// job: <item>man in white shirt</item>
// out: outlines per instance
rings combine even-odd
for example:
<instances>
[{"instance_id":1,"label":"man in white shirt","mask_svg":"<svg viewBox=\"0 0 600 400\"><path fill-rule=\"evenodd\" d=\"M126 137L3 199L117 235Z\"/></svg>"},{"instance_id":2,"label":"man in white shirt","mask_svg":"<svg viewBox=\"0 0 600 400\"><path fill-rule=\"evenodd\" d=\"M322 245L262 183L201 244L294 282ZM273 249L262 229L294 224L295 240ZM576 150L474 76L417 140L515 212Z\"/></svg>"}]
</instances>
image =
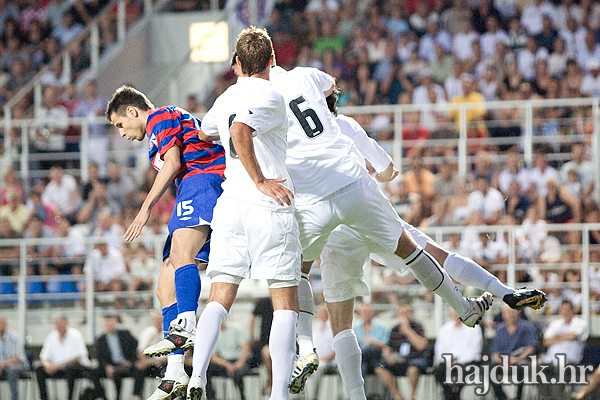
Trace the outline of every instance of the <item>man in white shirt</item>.
<instances>
[{"instance_id":1,"label":"man in white shirt","mask_svg":"<svg viewBox=\"0 0 600 400\"><path fill-rule=\"evenodd\" d=\"M568 300L563 300L559 309L559 314L561 318L550 323L543 336L543 344L548 347L546 355L543 359L544 363L552 364L555 368L559 365L578 364L582 361L584 346L589 334L587 324L584 319L575 316L573 304ZM545 387L542 389L546 391L550 389L553 395L552 398L564 398L563 388L562 385L553 385L549 388ZM556 375L559 371L553 371ZM560 361L559 362L559 358L564 358Z\"/></svg>"},{"instance_id":2,"label":"man in white shirt","mask_svg":"<svg viewBox=\"0 0 600 400\"><path fill-rule=\"evenodd\" d=\"M460 400L460 393L464 385L460 384L454 384L446 382L446 372L450 366L455 363L463 365L479 360L481 353L483 344L483 340L481 328L477 325L474 329L470 329L460 322L455 311L451 309L450 314L450 320L440 327L438 331L434 349L434 359L435 363L439 363L436 369L436 379L442 386L446 400ZM450 354L451 360L447 359Z\"/></svg>"},{"instance_id":3,"label":"man in white shirt","mask_svg":"<svg viewBox=\"0 0 600 400\"><path fill-rule=\"evenodd\" d=\"M92 251L91 256L86 262L83 270L86 271L93 267L96 291L119 291L123 289L123 282L120 276L126 272L126 267L123 255L119 249L110 246L106 243L98 243Z\"/></svg>"},{"instance_id":4,"label":"man in white shirt","mask_svg":"<svg viewBox=\"0 0 600 400\"><path fill-rule=\"evenodd\" d=\"M490 186L489 182L485 176L479 176L476 181L476 190L469 195L468 202L468 206L472 212L480 212L483 216L486 224L491 225L496 224L504 212L504 208L505 208L503 196L498 190Z\"/></svg>"},{"instance_id":5,"label":"man in white shirt","mask_svg":"<svg viewBox=\"0 0 600 400\"><path fill-rule=\"evenodd\" d=\"M600 60L600 43L597 42L594 32L590 31L587 31L584 41L577 49L577 62L587 73L590 63L593 67L595 65L594 61Z\"/></svg>"},{"instance_id":6,"label":"man in white shirt","mask_svg":"<svg viewBox=\"0 0 600 400\"><path fill-rule=\"evenodd\" d=\"M193 371L189 384L187 398L191 400L205 399L207 368L218 338L221 324L233 303L241 280L248 276L252 279L268 279L274 312L269 341L272 364L272 383L271 400L284 400L289 398L288 388L295 352L296 323L298 316L298 284L300 280L301 250L298 234L298 224L294 216L294 202L293 185L285 165L287 144L288 123L284 99L269 80L274 58L272 43L266 31L262 28L250 27L241 32L236 44L236 63L243 76L217 99L202 121L202 129L206 135L219 135L226 152L226 180L223 184L223 193L217 202L212 223L211 251L207 274L211 279L211 289L208 302L197 324L197 339L194 352ZM307 125L306 129L311 132L316 127ZM297 99L296 107L303 101Z\"/></svg>"},{"instance_id":7,"label":"man in white shirt","mask_svg":"<svg viewBox=\"0 0 600 400\"><path fill-rule=\"evenodd\" d=\"M530 186L529 177L529 171L524 167L520 167L520 157L518 153L514 152L509 152L507 159L507 167L500 172L498 176L498 187L501 193L505 194L508 192L510 185L513 181L517 181L519 183L519 187L525 190Z\"/></svg>"},{"instance_id":8,"label":"man in white shirt","mask_svg":"<svg viewBox=\"0 0 600 400\"><path fill-rule=\"evenodd\" d=\"M30 130L33 148L38 152L60 152L66 149L65 136L68 126L68 120L69 116L67 111L63 106L59 105L58 89L50 86L44 89L44 100L42 106L37 109L35 113L35 129ZM40 167L45 168L55 165L60 165L64 161L46 161L40 162Z\"/></svg>"},{"instance_id":9,"label":"man in white shirt","mask_svg":"<svg viewBox=\"0 0 600 400\"><path fill-rule=\"evenodd\" d=\"M64 217L74 213L75 209L78 204L79 200L77 188L77 182L73 176L65 174L62 167L57 166L50 169L50 181L44 190L42 197L43 203L52 205L58 209Z\"/></svg>"},{"instance_id":10,"label":"man in white shirt","mask_svg":"<svg viewBox=\"0 0 600 400\"><path fill-rule=\"evenodd\" d=\"M587 68L589 72L582 81L581 87L581 91L584 95L597 98L600 97L600 60L596 59L592 59L588 61Z\"/></svg>"},{"instance_id":11,"label":"man in white shirt","mask_svg":"<svg viewBox=\"0 0 600 400\"><path fill-rule=\"evenodd\" d=\"M428 19L427 28L427 33L421 37L419 44L419 56L424 59L430 62L436 60L435 45L439 44L446 52L450 52L452 48L452 38L447 31L439 28L439 22L437 16L433 17L431 15Z\"/></svg>"},{"instance_id":12,"label":"man in white shirt","mask_svg":"<svg viewBox=\"0 0 600 400\"><path fill-rule=\"evenodd\" d=\"M521 23L525 28L529 34L533 36L539 34L542 30L542 17L545 15L549 15L554 20L555 11L553 5L542 0L534 0L533 4L526 7L523 11L521 18Z\"/></svg>"},{"instance_id":13,"label":"man in white shirt","mask_svg":"<svg viewBox=\"0 0 600 400\"><path fill-rule=\"evenodd\" d=\"M503 30L499 28L499 24L497 18L492 15L487 17L486 22L487 32L481 36L481 48L484 55L490 57L494 57L496 53L496 43L499 42L508 43L508 37L507 33Z\"/></svg>"},{"instance_id":14,"label":"man in white shirt","mask_svg":"<svg viewBox=\"0 0 600 400\"><path fill-rule=\"evenodd\" d=\"M461 28L460 32L454 36L453 48L452 52L459 61L465 61L473 56L472 47L472 42L479 40L479 34L473 30L470 20L466 19L462 21L460 26Z\"/></svg>"},{"instance_id":15,"label":"man in white shirt","mask_svg":"<svg viewBox=\"0 0 600 400\"><path fill-rule=\"evenodd\" d=\"M535 163L535 168L531 169L530 180L530 188L534 185L534 190L537 194L538 197L544 197L549 193L546 186L547 180L552 179L558 181L558 174L557 170L552 167L548 165L545 153L541 152L536 154Z\"/></svg>"},{"instance_id":16,"label":"man in white shirt","mask_svg":"<svg viewBox=\"0 0 600 400\"><path fill-rule=\"evenodd\" d=\"M68 326L68 322L66 316L60 316L55 319L55 325L56 329L49 333L44 342L40 355L41 366L36 369L36 374L39 387L41 400L48 400L46 384L46 379L51 378L63 378L67 379L69 396L67 400L72 400L73 398L75 379L80 378L88 378L93 381L98 397L104 398L104 394L98 376L92 372L87 348L82 334L77 330Z\"/></svg>"}]
</instances>

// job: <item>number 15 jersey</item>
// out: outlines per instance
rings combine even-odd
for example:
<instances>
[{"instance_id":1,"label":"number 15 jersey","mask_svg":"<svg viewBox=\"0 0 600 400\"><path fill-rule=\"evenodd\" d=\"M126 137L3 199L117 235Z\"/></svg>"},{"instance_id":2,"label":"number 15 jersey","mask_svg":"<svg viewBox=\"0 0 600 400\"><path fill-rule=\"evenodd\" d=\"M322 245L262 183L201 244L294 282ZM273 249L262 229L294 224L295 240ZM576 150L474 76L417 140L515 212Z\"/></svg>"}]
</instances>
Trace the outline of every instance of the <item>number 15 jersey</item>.
<instances>
[{"instance_id":1,"label":"number 15 jersey","mask_svg":"<svg viewBox=\"0 0 600 400\"><path fill-rule=\"evenodd\" d=\"M273 67L270 72L270 79L285 99L288 122L288 145L286 165L296 190L296 204L301 205L313 204L369 173L356 157L357 152L351 140L341 134L340 128L328 108L324 94L335 83L331 76L315 68L297 67L288 72L279 67Z\"/></svg>"}]
</instances>

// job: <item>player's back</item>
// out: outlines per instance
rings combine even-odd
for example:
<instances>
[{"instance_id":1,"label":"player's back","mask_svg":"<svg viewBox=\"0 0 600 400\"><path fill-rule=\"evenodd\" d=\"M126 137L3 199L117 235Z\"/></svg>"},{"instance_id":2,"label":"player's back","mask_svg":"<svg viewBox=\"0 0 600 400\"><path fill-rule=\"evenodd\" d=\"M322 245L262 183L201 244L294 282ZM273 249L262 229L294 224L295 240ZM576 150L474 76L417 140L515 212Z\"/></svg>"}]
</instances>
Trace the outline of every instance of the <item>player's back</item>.
<instances>
[{"instance_id":1,"label":"player's back","mask_svg":"<svg viewBox=\"0 0 600 400\"><path fill-rule=\"evenodd\" d=\"M175 179L175 183L178 187L182 180L191 176L204 173L212 173L223 176L225 168L224 155L224 150L221 145L211 142L200 140L198 136L201 121L183 109L173 106L164 106L153 110L149 116L146 129L149 143L149 157L154 168L158 170L162 167L164 154L174 145L180 147L180 157L181 167Z\"/></svg>"},{"instance_id":2,"label":"player's back","mask_svg":"<svg viewBox=\"0 0 600 400\"><path fill-rule=\"evenodd\" d=\"M227 179L223 184L223 197L230 197L280 211L284 211L285 207L279 207L275 201L258 190L239 159L231 138L229 130L233 122L241 122L254 129L254 138L253 142L255 154L264 176L268 179L283 178L287 180L283 184L293 191L293 185L285 165L287 145L286 137L288 124L283 97L270 82L264 79L252 77L241 77L236 84L227 89L215 102L203 119L202 130L209 135L218 134L225 149L226 161L225 175Z\"/></svg>"},{"instance_id":3,"label":"player's back","mask_svg":"<svg viewBox=\"0 0 600 400\"><path fill-rule=\"evenodd\" d=\"M324 93L334 85L333 78L327 74L314 68L298 67L290 71L286 71L279 67L273 67L270 74L271 79L285 99L289 125L288 136L287 167L297 192L296 199L298 204L310 204L320 200L363 176L367 171L352 154L353 143L341 133L338 125L328 109Z\"/></svg>"}]
</instances>

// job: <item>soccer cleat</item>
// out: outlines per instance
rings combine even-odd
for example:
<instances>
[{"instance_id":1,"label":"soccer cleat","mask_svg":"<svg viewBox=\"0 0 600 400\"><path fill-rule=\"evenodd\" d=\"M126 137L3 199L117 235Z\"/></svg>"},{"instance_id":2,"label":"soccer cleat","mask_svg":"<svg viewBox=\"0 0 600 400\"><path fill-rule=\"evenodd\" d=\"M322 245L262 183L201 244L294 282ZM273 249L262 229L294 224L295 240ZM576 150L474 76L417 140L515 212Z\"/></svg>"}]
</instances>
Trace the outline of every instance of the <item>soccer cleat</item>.
<instances>
[{"instance_id":1,"label":"soccer cleat","mask_svg":"<svg viewBox=\"0 0 600 400\"><path fill-rule=\"evenodd\" d=\"M547 297L545 293L539 290L535 289L530 289L522 288L517 290L512 294L505 295L502 300L510 307L516 310L520 310L526 307L530 307L534 310L538 310L543 307L543 306L547 300Z\"/></svg>"},{"instance_id":2,"label":"soccer cleat","mask_svg":"<svg viewBox=\"0 0 600 400\"><path fill-rule=\"evenodd\" d=\"M194 344L196 329L192 329L192 331L185 329L186 320L180 319L171 322L168 335L164 339L153 345L146 348L143 353L144 355L158 357L167 355L172 352L178 350L186 350L192 348Z\"/></svg>"},{"instance_id":3,"label":"soccer cleat","mask_svg":"<svg viewBox=\"0 0 600 400\"><path fill-rule=\"evenodd\" d=\"M469 298L470 308L464 315L459 318L465 325L469 327L473 327L478 324L481 320L484 314L489 308L493 301L493 296L490 292L486 292L479 297L473 298Z\"/></svg>"},{"instance_id":4,"label":"soccer cleat","mask_svg":"<svg viewBox=\"0 0 600 400\"><path fill-rule=\"evenodd\" d=\"M174 380L162 378L161 382L157 388L153 393L147 400L170 400L180 396L185 396L187 391L188 383L190 379L185 372L181 372L179 376Z\"/></svg>"},{"instance_id":5,"label":"soccer cleat","mask_svg":"<svg viewBox=\"0 0 600 400\"><path fill-rule=\"evenodd\" d=\"M206 400L206 389L200 378L196 376L192 376L190 379L187 391L187 395L186 400Z\"/></svg>"},{"instance_id":6,"label":"soccer cleat","mask_svg":"<svg viewBox=\"0 0 600 400\"><path fill-rule=\"evenodd\" d=\"M294 394L298 394L304 389L308 376L318 369L319 363L319 359L315 349L314 351L303 357L296 357L292 374L291 381L289 388L290 393Z\"/></svg>"}]
</instances>

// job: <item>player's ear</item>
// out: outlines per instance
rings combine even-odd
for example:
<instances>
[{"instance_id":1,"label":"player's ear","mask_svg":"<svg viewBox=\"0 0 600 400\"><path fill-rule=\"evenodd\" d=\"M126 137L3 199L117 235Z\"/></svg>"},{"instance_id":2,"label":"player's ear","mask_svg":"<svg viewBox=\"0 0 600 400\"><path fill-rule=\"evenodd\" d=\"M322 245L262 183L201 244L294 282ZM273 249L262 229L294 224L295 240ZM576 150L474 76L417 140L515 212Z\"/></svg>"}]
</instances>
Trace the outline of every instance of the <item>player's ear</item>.
<instances>
[{"instance_id":1,"label":"player's ear","mask_svg":"<svg viewBox=\"0 0 600 400\"><path fill-rule=\"evenodd\" d=\"M276 54L272 53L269 63L269 65L273 67L277 65L276 62L275 55Z\"/></svg>"},{"instance_id":2,"label":"player's ear","mask_svg":"<svg viewBox=\"0 0 600 400\"><path fill-rule=\"evenodd\" d=\"M138 115L138 110L134 107L132 106L128 106L126 109L126 114L129 116L133 117L137 117Z\"/></svg>"}]
</instances>

